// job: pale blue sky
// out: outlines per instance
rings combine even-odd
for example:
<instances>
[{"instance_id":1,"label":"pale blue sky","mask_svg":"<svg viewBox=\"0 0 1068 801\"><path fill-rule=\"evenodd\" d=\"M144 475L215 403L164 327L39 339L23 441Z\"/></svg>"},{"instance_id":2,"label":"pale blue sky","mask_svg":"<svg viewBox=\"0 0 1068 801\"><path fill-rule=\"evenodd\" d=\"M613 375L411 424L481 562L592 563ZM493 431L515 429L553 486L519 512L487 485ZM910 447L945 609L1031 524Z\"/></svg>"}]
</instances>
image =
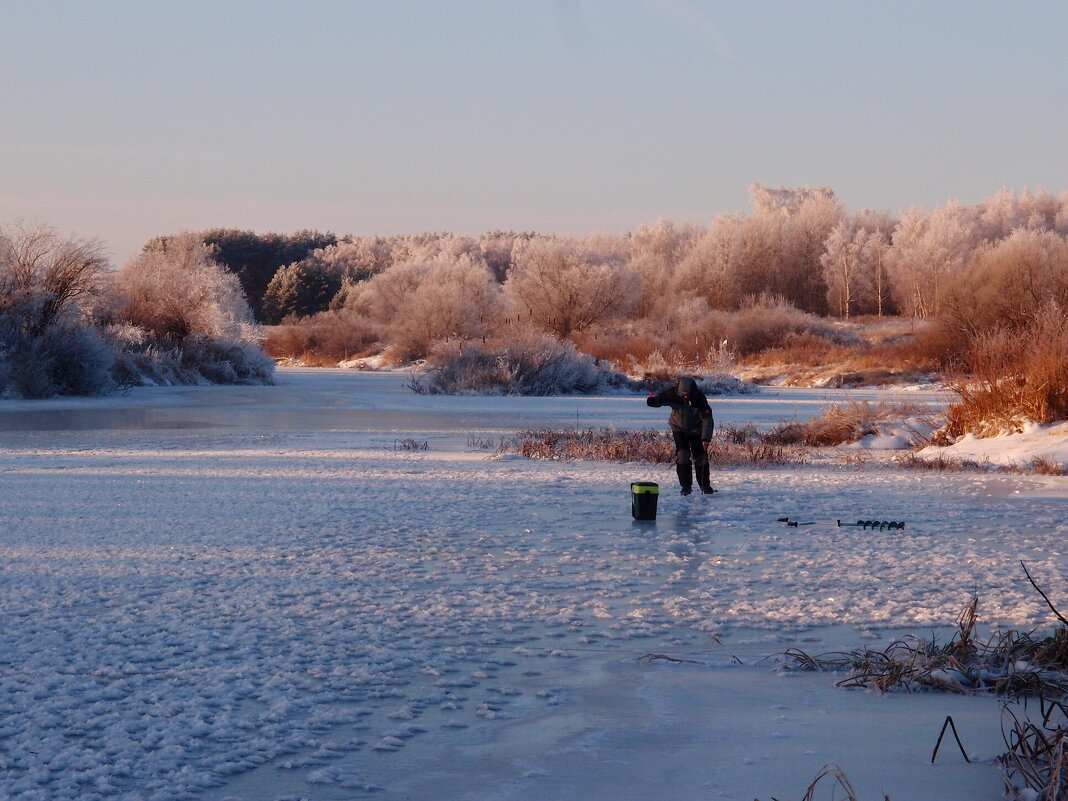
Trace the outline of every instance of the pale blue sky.
<instances>
[{"instance_id":1,"label":"pale blue sky","mask_svg":"<svg viewBox=\"0 0 1068 801\"><path fill-rule=\"evenodd\" d=\"M1004 187L1068 190L1068 2L707 2L703 0L393 0L367 1L163 0L4 0L0 22L0 222L35 219L106 243L116 261L124 261L153 235L218 226L285 232L308 228L363 235L445 230L475 235L495 228L581 234L594 230L624 232L662 217L706 224L719 212L748 211L748 185L830 185L851 210L931 208L953 197L972 204Z\"/></svg>"}]
</instances>

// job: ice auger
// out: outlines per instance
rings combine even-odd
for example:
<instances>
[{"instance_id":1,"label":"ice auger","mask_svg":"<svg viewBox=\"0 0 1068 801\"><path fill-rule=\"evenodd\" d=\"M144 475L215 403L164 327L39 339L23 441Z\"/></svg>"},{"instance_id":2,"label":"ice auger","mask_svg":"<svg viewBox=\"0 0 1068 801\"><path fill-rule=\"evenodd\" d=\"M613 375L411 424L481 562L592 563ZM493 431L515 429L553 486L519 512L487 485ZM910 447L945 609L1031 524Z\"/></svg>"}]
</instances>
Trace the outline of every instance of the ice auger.
<instances>
[{"instance_id":1,"label":"ice auger","mask_svg":"<svg viewBox=\"0 0 1068 801\"><path fill-rule=\"evenodd\" d=\"M844 522L840 520L810 521L805 522L793 520L789 517L779 517L778 522L784 523L789 527L795 527L815 525L827 525L839 527L857 527L867 530L905 530L905 521L858 520L854 523Z\"/></svg>"}]
</instances>

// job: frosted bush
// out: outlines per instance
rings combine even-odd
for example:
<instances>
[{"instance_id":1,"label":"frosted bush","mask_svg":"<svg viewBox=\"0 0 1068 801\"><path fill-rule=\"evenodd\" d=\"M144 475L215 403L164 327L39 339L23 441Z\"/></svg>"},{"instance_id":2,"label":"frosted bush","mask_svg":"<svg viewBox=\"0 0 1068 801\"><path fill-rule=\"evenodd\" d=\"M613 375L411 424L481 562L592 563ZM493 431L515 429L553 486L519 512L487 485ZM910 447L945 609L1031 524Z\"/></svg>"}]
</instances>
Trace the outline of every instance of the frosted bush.
<instances>
[{"instance_id":1,"label":"frosted bush","mask_svg":"<svg viewBox=\"0 0 1068 801\"><path fill-rule=\"evenodd\" d=\"M114 330L125 351L118 367L120 380L138 382L141 377L155 383L273 383L273 361L260 349L261 329L254 323L237 278L213 260L211 249L194 234L180 234L134 258L118 276L118 287L122 298L120 310L121 325ZM161 362L156 367L151 364L153 357Z\"/></svg>"},{"instance_id":2,"label":"frosted bush","mask_svg":"<svg viewBox=\"0 0 1068 801\"><path fill-rule=\"evenodd\" d=\"M44 337L44 343L51 355L50 364L55 394L66 395L99 395L112 391L116 386L110 372L116 360L115 351L95 328L87 326L52 327Z\"/></svg>"},{"instance_id":3,"label":"frosted bush","mask_svg":"<svg viewBox=\"0 0 1068 801\"><path fill-rule=\"evenodd\" d=\"M579 352L572 342L565 340L558 340L551 336L542 336L535 339L512 342L505 347L502 353L508 384L513 394L543 396L579 392L588 393L596 390L601 378L601 372L597 367L592 356Z\"/></svg>"},{"instance_id":4,"label":"frosted bush","mask_svg":"<svg viewBox=\"0 0 1068 801\"><path fill-rule=\"evenodd\" d=\"M474 343L443 343L433 353L423 374L414 376L409 386L420 394L497 394L539 396L593 392L603 388L626 384L626 380L599 367L593 357L582 353L571 342L558 340L548 335L525 335L499 346L495 352Z\"/></svg>"},{"instance_id":5,"label":"frosted bush","mask_svg":"<svg viewBox=\"0 0 1068 801\"><path fill-rule=\"evenodd\" d=\"M413 374L408 386L419 394L443 394L447 395L470 394L500 395L509 394L504 370L498 356L471 342L465 346L459 343L446 343L428 359L426 371L421 374Z\"/></svg>"},{"instance_id":6,"label":"frosted bush","mask_svg":"<svg viewBox=\"0 0 1068 801\"><path fill-rule=\"evenodd\" d=\"M223 384L273 384L274 362L260 349L253 344L202 337L190 337L181 346L181 361L183 368L195 371L212 383Z\"/></svg>"},{"instance_id":7,"label":"frosted bush","mask_svg":"<svg viewBox=\"0 0 1068 801\"><path fill-rule=\"evenodd\" d=\"M346 306L348 311L366 317L383 328L391 340L415 356L426 356L435 341L451 338L462 340L485 336L501 311L500 289L481 256L465 252L455 256L442 250L432 257L415 258L395 264L383 272L349 290Z\"/></svg>"},{"instance_id":8,"label":"frosted bush","mask_svg":"<svg viewBox=\"0 0 1068 801\"><path fill-rule=\"evenodd\" d=\"M246 339L253 320L237 277L213 260L210 248L194 235L186 233L172 237L157 250L148 250L133 259L119 274L117 284L122 297L120 315L124 321L140 326L160 338L178 341L192 335L239 341Z\"/></svg>"},{"instance_id":9,"label":"frosted bush","mask_svg":"<svg viewBox=\"0 0 1068 801\"><path fill-rule=\"evenodd\" d=\"M90 325L51 325L38 335L9 325L0 325L0 387L3 394L25 398L45 398L57 395L98 395L114 390L115 382L110 373L116 358L114 349Z\"/></svg>"}]
</instances>

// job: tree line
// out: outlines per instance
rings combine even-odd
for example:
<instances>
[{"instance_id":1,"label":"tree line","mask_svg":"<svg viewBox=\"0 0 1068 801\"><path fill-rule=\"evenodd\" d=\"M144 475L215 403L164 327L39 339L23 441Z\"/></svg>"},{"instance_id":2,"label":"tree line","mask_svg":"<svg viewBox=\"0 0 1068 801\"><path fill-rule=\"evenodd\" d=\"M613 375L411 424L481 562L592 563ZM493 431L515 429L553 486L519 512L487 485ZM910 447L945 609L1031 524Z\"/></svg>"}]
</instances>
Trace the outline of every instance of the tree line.
<instances>
[{"instance_id":1,"label":"tree line","mask_svg":"<svg viewBox=\"0 0 1068 801\"><path fill-rule=\"evenodd\" d=\"M484 337L511 319L560 337L580 341L593 330L624 337L641 320L721 332L723 313L736 313L768 299L816 316L900 315L935 320L963 336L1002 319L1019 320L1048 300L1068 305L1068 194L1003 190L973 206L954 201L930 211L913 207L899 216L865 209L849 214L830 187L772 188L756 183L751 188L751 213L720 214L707 227L661 220L624 235L594 234L583 238L496 231L473 237L443 233L414 236L345 236L309 250L302 259L279 267L252 303L266 323L297 322L327 312L423 356L435 340Z\"/></svg>"},{"instance_id":2,"label":"tree line","mask_svg":"<svg viewBox=\"0 0 1068 801\"><path fill-rule=\"evenodd\" d=\"M122 270L112 272L97 242L63 237L44 226L13 225L0 229L0 392L37 396L126 381L177 381L183 373L206 380L269 380L269 369L257 357L261 322L276 326L274 355L321 350L337 356L390 347L402 358L423 358L441 341L489 340L520 328L550 335L606 359L628 354L640 361L654 351L696 356L726 342L740 354L768 347L788 336L836 336L819 318L901 314L937 322L950 356L976 335L1000 325L1024 326L1047 304L1068 308L1068 194L1002 190L973 206L953 201L931 211L913 208L899 215L868 210L849 213L829 187L771 187L753 184L750 213L720 214L707 226L660 220L623 235L597 234L581 237L495 230L475 237L442 233L396 236L361 236L302 231L289 235L220 228L155 237Z\"/></svg>"}]
</instances>

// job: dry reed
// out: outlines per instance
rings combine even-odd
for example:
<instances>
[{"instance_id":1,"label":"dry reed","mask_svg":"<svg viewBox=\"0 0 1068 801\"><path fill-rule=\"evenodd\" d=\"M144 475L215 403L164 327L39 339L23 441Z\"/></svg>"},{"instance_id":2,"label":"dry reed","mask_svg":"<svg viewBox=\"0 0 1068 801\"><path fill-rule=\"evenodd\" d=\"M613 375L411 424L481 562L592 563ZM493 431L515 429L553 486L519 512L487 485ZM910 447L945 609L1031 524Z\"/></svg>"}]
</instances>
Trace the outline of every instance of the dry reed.
<instances>
[{"instance_id":1,"label":"dry reed","mask_svg":"<svg viewBox=\"0 0 1068 801\"><path fill-rule=\"evenodd\" d=\"M502 443L501 453L513 452L532 458L559 460L595 460L621 463L672 464L675 458L675 447L670 435L665 432L648 430L584 429L544 429L529 429ZM709 461L714 467L749 466L765 467L804 463L804 457L799 449L747 436L739 436L730 430L716 434L709 446Z\"/></svg>"}]
</instances>

